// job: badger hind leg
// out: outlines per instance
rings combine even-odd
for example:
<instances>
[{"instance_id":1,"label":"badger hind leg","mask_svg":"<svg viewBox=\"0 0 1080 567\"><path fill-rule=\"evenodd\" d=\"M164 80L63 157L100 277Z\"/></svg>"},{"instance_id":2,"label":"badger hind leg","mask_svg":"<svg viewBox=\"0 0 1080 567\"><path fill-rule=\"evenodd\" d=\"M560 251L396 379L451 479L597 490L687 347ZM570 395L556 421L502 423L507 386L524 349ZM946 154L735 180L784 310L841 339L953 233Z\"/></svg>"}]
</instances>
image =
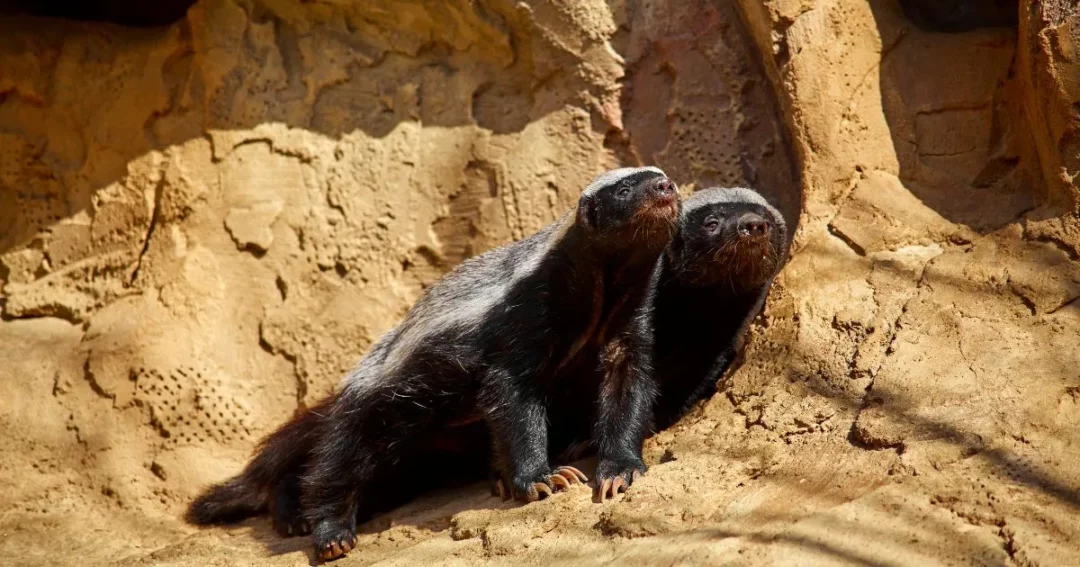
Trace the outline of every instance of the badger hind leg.
<instances>
[{"instance_id":1,"label":"badger hind leg","mask_svg":"<svg viewBox=\"0 0 1080 567\"><path fill-rule=\"evenodd\" d=\"M275 486L269 502L270 513L275 531L283 537L288 537L311 534L310 523L303 517L300 500L300 479L298 474L288 474Z\"/></svg>"},{"instance_id":2,"label":"badger hind leg","mask_svg":"<svg viewBox=\"0 0 1080 567\"><path fill-rule=\"evenodd\" d=\"M379 458L377 448L368 442L364 433L335 431L323 439L315 451L307 472L301 480L303 516L310 526L315 555L322 561L332 560L343 556L356 546L356 531L357 499L369 486L375 476L375 469ZM335 430L343 424L335 424ZM344 417L343 421L352 421Z\"/></svg>"},{"instance_id":3,"label":"badger hind leg","mask_svg":"<svg viewBox=\"0 0 1080 567\"><path fill-rule=\"evenodd\" d=\"M364 512L386 497L382 492L395 488L380 485L378 480L404 473L403 469L417 454L421 442L429 436L439 417L429 404L432 396L411 384L395 384L388 387L361 393L345 392L336 407L325 416L319 438L300 483L303 515L310 525L315 553L323 561L335 559L344 555L356 546L356 522L358 513Z\"/></svg>"}]
</instances>

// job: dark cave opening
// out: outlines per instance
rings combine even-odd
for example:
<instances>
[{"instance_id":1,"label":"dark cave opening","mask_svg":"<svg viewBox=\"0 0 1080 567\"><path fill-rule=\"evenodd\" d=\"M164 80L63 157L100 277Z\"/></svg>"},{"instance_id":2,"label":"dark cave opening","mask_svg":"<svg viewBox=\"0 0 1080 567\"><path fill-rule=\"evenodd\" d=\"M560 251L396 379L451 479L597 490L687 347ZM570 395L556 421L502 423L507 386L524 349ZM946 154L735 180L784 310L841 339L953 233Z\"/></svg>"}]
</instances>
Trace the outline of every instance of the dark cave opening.
<instances>
[{"instance_id":1,"label":"dark cave opening","mask_svg":"<svg viewBox=\"0 0 1080 567\"><path fill-rule=\"evenodd\" d=\"M963 32L985 27L1016 27L1018 23L1018 3L1014 0L900 0L900 4L906 16L915 24L928 31L951 33Z\"/></svg>"},{"instance_id":2,"label":"dark cave opening","mask_svg":"<svg viewBox=\"0 0 1080 567\"><path fill-rule=\"evenodd\" d=\"M0 0L0 15L21 15L60 18L78 21L104 22L133 27L157 27L171 24L185 17L190 6L194 4L196 0L4 0Z\"/></svg>"}]
</instances>

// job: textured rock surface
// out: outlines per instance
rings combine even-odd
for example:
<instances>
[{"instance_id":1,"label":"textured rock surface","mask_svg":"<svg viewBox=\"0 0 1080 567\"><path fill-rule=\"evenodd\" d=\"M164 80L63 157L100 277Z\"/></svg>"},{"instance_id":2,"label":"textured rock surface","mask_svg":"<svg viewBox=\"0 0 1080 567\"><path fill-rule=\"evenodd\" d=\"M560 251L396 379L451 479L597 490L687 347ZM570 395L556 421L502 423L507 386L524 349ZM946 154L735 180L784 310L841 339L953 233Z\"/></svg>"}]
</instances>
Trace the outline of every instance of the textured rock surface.
<instances>
[{"instance_id":1,"label":"textured rock surface","mask_svg":"<svg viewBox=\"0 0 1080 567\"><path fill-rule=\"evenodd\" d=\"M1078 563L1080 488L1080 234L1079 13L1067 2L1022 2L1018 27L936 35L911 25L896 2L819 0L711 2L425 2L366 3L207 0L172 27L140 30L9 16L0 21L0 450L0 555L4 564L308 564L306 539L277 540L261 518L235 528L194 530L178 517L198 488L238 471L259 436L324 393L440 274L470 255L529 233L569 208L592 174L619 163L656 162L688 190L714 184L758 185L798 227L795 251L750 341L743 366L725 379L723 392L646 446L652 470L620 503L594 506L583 489L523 507L493 501L483 486L424 498L369 523L349 564L576 562L787 564L823 563L1056 565Z\"/></svg>"}]
</instances>

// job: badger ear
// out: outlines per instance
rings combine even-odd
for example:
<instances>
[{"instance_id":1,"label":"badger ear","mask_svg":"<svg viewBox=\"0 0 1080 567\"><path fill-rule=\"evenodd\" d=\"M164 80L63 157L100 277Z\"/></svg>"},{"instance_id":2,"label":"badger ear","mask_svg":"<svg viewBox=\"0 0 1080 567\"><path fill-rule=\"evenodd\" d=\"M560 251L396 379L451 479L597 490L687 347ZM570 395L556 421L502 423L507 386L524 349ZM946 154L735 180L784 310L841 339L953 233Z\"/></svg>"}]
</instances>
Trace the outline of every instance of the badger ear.
<instances>
[{"instance_id":1,"label":"badger ear","mask_svg":"<svg viewBox=\"0 0 1080 567\"><path fill-rule=\"evenodd\" d=\"M596 209L597 207L595 198L591 195L583 195L580 199L577 214L577 222L582 226L591 230L596 228Z\"/></svg>"},{"instance_id":2,"label":"badger ear","mask_svg":"<svg viewBox=\"0 0 1080 567\"><path fill-rule=\"evenodd\" d=\"M790 243L788 240L787 225L783 216L780 212L770 205L767 209L768 215L774 226L773 237L782 255L786 256Z\"/></svg>"},{"instance_id":3,"label":"badger ear","mask_svg":"<svg viewBox=\"0 0 1080 567\"><path fill-rule=\"evenodd\" d=\"M683 256L684 243L682 239L682 233L677 232L673 237L664 251L664 255L665 255L669 264L673 266L679 265Z\"/></svg>"}]
</instances>

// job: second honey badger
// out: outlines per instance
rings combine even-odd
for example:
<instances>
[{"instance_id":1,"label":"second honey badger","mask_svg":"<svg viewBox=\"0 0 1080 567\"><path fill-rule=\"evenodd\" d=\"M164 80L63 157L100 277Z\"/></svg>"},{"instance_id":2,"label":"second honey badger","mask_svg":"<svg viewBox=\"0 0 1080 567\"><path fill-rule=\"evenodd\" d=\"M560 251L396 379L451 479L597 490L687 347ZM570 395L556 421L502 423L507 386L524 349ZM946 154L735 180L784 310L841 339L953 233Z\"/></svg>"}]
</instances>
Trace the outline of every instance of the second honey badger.
<instances>
[{"instance_id":1,"label":"second honey badger","mask_svg":"<svg viewBox=\"0 0 1080 567\"><path fill-rule=\"evenodd\" d=\"M655 390L649 372L652 335L649 304L657 278L656 260L672 237L680 205L675 185L658 168L623 168L601 174L583 191L577 210L522 241L486 252L461 264L429 289L399 324L376 342L334 396L290 422L263 441L255 458L240 475L212 488L193 503L187 517L195 523L220 523L259 513L271 505L283 506L286 524L296 521L296 491L319 558L332 560L355 546L355 522L377 492L392 491L401 467L432 448L432 440L448 426L482 418L491 437L495 467L509 493L529 501L585 478L574 468L549 466L547 401L553 392L576 386L571 368L603 366L603 377L592 396L595 406L593 426L601 467L596 481L630 483L640 462L647 415L625 409L649 407Z\"/></svg>"},{"instance_id":2,"label":"second honey badger","mask_svg":"<svg viewBox=\"0 0 1080 567\"><path fill-rule=\"evenodd\" d=\"M694 403L711 394L718 380L737 355L749 324L761 309L774 278L787 253L787 229L782 215L754 190L742 188L712 188L696 192L684 202L677 233L661 261L663 268L655 302L655 379L661 389L654 408L655 427L659 430L667 428L684 415Z\"/></svg>"}]
</instances>

